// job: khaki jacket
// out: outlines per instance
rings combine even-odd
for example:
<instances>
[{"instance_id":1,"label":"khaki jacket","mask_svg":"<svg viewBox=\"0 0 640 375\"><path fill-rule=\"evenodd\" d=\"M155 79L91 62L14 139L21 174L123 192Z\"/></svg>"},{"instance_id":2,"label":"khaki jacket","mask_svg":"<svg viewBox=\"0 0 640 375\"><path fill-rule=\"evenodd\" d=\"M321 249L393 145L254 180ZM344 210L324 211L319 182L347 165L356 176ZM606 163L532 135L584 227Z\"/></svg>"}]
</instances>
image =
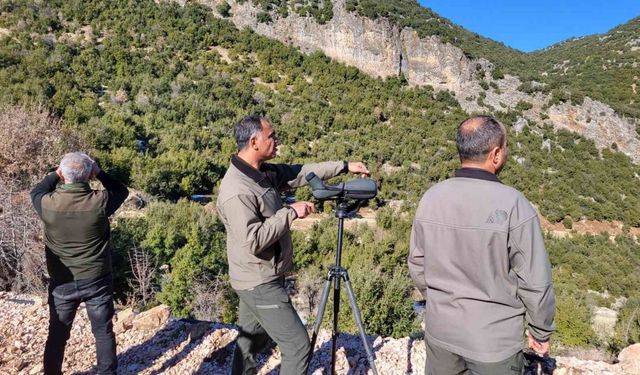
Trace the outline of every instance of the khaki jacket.
<instances>
[{"instance_id":1,"label":"khaki jacket","mask_svg":"<svg viewBox=\"0 0 640 375\"><path fill-rule=\"evenodd\" d=\"M231 159L231 165L222 180L216 205L227 232L227 252L231 285L234 289L245 290L277 279L292 270L293 260L292 242L290 232L291 222L297 218L295 211L281 202L281 191L302 186L307 183L305 177L308 173L313 172L323 179L334 177L345 170L346 163L341 161L298 165L270 164L264 163L258 171L236 156Z\"/></svg>"},{"instance_id":2,"label":"khaki jacket","mask_svg":"<svg viewBox=\"0 0 640 375\"><path fill-rule=\"evenodd\" d=\"M515 189L501 184L495 175L476 169L466 168L457 171L455 177L435 185L426 192L418 207L412 230L408 262L411 277L426 299L425 324L425 336L428 341L459 355L481 362L497 362L505 359L521 350L523 345L523 325L525 317L531 334L540 341L547 341L554 331L555 300L550 265L536 211L522 194Z\"/></svg>"}]
</instances>

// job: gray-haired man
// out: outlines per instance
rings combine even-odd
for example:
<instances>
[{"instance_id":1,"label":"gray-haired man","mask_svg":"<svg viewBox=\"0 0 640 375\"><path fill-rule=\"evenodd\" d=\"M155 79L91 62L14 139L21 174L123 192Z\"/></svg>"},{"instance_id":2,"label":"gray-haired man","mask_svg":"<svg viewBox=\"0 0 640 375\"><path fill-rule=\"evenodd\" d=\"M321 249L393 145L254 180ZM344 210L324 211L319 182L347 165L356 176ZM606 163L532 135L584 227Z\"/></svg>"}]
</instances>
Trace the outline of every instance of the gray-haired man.
<instances>
[{"instance_id":1,"label":"gray-haired man","mask_svg":"<svg viewBox=\"0 0 640 375\"><path fill-rule=\"evenodd\" d=\"M490 116L477 116L460 123L457 134L457 146L463 167L456 171L454 177L435 185L425 193L418 207L411 234L409 268L413 280L426 299L425 326L425 338L427 346L427 359L426 370L428 375L471 374L521 374L523 367L522 341L523 335L523 318L527 320L529 332L529 346L539 354L549 353L549 337L554 331L555 304L550 265L544 244L537 213L521 193L501 183L497 176L507 160L507 136L505 127Z\"/></svg>"},{"instance_id":2,"label":"gray-haired man","mask_svg":"<svg viewBox=\"0 0 640 375\"><path fill-rule=\"evenodd\" d=\"M50 312L49 331L44 354L44 374L61 374L64 352L76 311L80 303L84 301L96 343L98 374L116 374L117 363L115 338L112 328L112 318L114 313L111 256L109 241L110 230L108 218L124 201L128 194L127 188L104 172L86 154L75 152L64 156L57 171L49 174L31 190L32 204L44 223L44 237L47 266L50 278L48 303ZM106 190L92 190L87 182L96 177Z\"/></svg>"},{"instance_id":3,"label":"gray-haired man","mask_svg":"<svg viewBox=\"0 0 640 375\"><path fill-rule=\"evenodd\" d=\"M277 344L282 354L281 375L302 375L306 373L311 349L308 335L283 286L284 275L293 269L293 253L290 227L293 220L307 216L313 209L313 204L308 202L297 202L283 206L280 195L281 191L306 185L305 176L312 171L323 180L347 171L360 174L369 174L363 163L338 161L300 165L270 164L265 162L276 156L278 139L270 122L262 116L247 116L236 125L235 132L238 154L232 157L231 164L220 185L217 208L227 232L227 251L231 284L240 298L239 315L241 329L237 342L233 362L232 374L256 374L255 354L265 348L270 336Z\"/></svg>"}]
</instances>

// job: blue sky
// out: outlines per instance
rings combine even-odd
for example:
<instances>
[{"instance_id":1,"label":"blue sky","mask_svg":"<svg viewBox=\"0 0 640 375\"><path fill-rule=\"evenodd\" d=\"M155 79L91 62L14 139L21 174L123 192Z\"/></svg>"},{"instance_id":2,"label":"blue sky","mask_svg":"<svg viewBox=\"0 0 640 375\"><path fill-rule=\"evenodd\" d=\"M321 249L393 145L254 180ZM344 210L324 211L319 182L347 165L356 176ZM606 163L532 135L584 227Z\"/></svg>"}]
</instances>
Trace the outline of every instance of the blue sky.
<instances>
[{"instance_id":1,"label":"blue sky","mask_svg":"<svg viewBox=\"0 0 640 375\"><path fill-rule=\"evenodd\" d=\"M530 0L419 0L420 5L431 9L442 16L467 29L520 50L527 52L543 48L572 37L603 33L620 24L640 15L640 0L540 0L536 1Z\"/></svg>"}]
</instances>

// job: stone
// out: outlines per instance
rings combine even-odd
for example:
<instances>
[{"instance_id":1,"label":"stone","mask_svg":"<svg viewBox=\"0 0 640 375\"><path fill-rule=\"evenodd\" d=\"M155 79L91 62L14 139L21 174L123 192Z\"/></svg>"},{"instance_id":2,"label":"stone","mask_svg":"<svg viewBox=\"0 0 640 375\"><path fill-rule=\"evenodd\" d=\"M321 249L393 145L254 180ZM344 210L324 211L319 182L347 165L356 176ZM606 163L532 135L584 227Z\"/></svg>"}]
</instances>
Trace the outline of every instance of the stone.
<instances>
[{"instance_id":1,"label":"stone","mask_svg":"<svg viewBox=\"0 0 640 375\"><path fill-rule=\"evenodd\" d=\"M19 365L17 366L16 370L20 371L26 368L30 365L30 362L28 361L21 361Z\"/></svg>"},{"instance_id":2,"label":"stone","mask_svg":"<svg viewBox=\"0 0 640 375\"><path fill-rule=\"evenodd\" d=\"M127 374L128 373L138 373L145 369L145 366L140 364L135 363L133 364L127 365L125 370Z\"/></svg>"},{"instance_id":3,"label":"stone","mask_svg":"<svg viewBox=\"0 0 640 375\"><path fill-rule=\"evenodd\" d=\"M640 343L636 343L626 348L621 351L618 357L619 363L622 368L627 374L634 375L640 375Z\"/></svg>"},{"instance_id":4,"label":"stone","mask_svg":"<svg viewBox=\"0 0 640 375\"><path fill-rule=\"evenodd\" d=\"M192 343L202 338L208 332L211 325L209 322L199 322L192 324L189 328L189 339L191 343Z\"/></svg>"},{"instance_id":5,"label":"stone","mask_svg":"<svg viewBox=\"0 0 640 375\"><path fill-rule=\"evenodd\" d=\"M518 133L522 132L526 125L527 126L528 125L528 121L524 118L522 117L518 117L517 121L512 125L512 129L517 133Z\"/></svg>"},{"instance_id":6,"label":"stone","mask_svg":"<svg viewBox=\"0 0 640 375\"><path fill-rule=\"evenodd\" d=\"M139 330L146 331L150 331L155 330L163 326L168 320L170 316L170 308L165 305L160 305L151 309L140 314L134 319L132 324L134 329Z\"/></svg>"},{"instance_id":7,"label":"stone","mask_svg":"<svg viewBox=\"0 0 640 375\"><path fill-rule=\"evenodd\" d=\"M29 375L34 375L39 374L43 372L43 366L42 364L38 364L31 368L30 372L29 370Z\"/></svg>"},{"instance_id":8,"label":"stone","mask_svg":"<svg viewBox=\"0 0 640 375\"><path fill-rule=\"evenodd\" d=\"M34 297L33 300L33 304L27 309L26 313L32 315L34 315L38 313L38 311L41 311L43 307L47 305L47 299L42 298L38 297Z\"/></svg>"},{"instance_id":9,"label":"stone","mask_svg":"<svg viewBox=\"0 0 640 375\"><path fill-rule=\"evenodd\" d=\"M126 309L119 312L115 315L114 332L118 334L125 332L133 327L134 313L130 307Z\"/></svg>"}]
</instances>

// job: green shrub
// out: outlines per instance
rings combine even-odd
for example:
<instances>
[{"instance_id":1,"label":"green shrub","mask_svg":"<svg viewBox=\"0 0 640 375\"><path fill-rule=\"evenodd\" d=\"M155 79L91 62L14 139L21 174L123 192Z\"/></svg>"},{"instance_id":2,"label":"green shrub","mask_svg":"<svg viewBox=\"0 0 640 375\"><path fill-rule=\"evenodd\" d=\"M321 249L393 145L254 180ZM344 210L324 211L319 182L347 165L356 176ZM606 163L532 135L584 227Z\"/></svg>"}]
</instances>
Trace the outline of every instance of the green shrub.
<instances>
[{"instance_id":1,"label":"green shrub","mask_svg":"<svg viewBox=\"0 0 640 375\"><path fill-rule=\"evenodd\" d=\"M257 14L257 21L260 23L270 23L273 21L271 16L269 13L262 11Z\"/></svg>"},{"instance_id":2,"label":"green shrub","mask_svg":"<svg viewBox=\"0 0 640 375\"><path fill-rule=\"evenodd\" d=\"M504 78L504 74L502 70L498 66L491 71L492 77L495 80L503 79Z\"/></svg>"},{"instance_id":3,"label":"green shrub","mask_svg":"<svg viewBox=\"0 0 640 375\"><path fill-rule=\"evenodd\" d=\"M555 321L557 330L555 338L565 346L570 347L585 347L596 343L596 337L590 325L591 314L589 309L584 302L584 300L574 296L565 296L561 292L557 299L556 306L556 317Z\"/></svg>"},{"instance_id":4,"label":"green shrub","mask_svg":"<svg viewBox=\"0 0 640 375\"><path fill-rule=\"evenodd\" d=\"M231 7L227 1L222 1L224 2L219 3L216 8L217 12L223 17L229 17L231 16L230 9L231 11Z\"/></svg>"},{"instance_id":5,"label":"green shrub","mask_svg":"<svg viewBox=\"0 0 640 375\"><path fill-rule=\"evenodd\" d=\"M519 111L525 111L530 109L534 106L530 103L525 101L519 101L515 107L516 110Z\"/></svg>"}]
</instances>

